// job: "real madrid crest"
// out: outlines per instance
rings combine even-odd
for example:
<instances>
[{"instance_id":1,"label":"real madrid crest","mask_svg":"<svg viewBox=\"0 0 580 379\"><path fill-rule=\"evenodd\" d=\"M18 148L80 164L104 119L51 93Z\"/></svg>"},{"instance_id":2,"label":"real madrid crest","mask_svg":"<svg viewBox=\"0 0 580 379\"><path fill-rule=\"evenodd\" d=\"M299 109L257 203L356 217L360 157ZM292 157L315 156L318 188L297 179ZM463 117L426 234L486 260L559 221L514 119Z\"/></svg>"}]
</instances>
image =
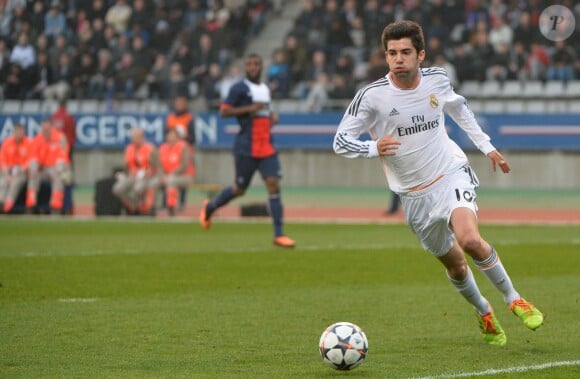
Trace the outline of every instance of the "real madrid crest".
<instances>
[{"instance_id":1,"label":"real madrid crest","mask_svg":"<svg viewBox=\"0 0 580 379\"><path fill-rule=\"evenodd\" d=\"M437 108L439 104L437 97L433 94L431 94L430 97L430 106L433 108Z\"/></svg>"}]
</instances>

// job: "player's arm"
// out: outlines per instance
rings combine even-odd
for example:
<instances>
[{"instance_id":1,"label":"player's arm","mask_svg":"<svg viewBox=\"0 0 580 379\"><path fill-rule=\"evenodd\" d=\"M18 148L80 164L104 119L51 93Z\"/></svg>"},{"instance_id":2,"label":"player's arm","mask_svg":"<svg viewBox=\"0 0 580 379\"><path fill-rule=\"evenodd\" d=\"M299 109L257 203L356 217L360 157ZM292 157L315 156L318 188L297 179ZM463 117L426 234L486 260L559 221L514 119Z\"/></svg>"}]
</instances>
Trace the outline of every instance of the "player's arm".
<instances>
[{"instance_id":1,"label":"player's arm","mask_svg":"<svg viewBox=\"0 0 580 379\"><path fill-rule=\"evenodd\" d=\"M466 132L468 136L479 150L491 159L493 169L495 172L498 165L503 173L508 173L511 171L509 164L497 150L490 141L490 137L482 130L473 113L467 105L466 99L462 96L455 93L449 84L448 90L450 94L443 110L448 113L455 122Z\"/></svg>"},{"instance_id":2,"label":"player's arm","mask_svg":"<svg viewBox=\"0 0 580 379\"><path fill-rule=\"evenodd\" d=\"M383 137L377 140L361 141L360 137L362 133L367 131L374 117L374 112L364 98L360 99L361 94L359 91L347 109L334 137L333 146L334 153L350 158L358 158L356 157L371 158L381 155L392 155L400 143L392 137Z\"/></svg>"},{"instance_id":3,"label":"player's arm","mask_svg":"<svg viewBox=\"0 0 580 379\"><path fill-rule=\"evenodd\" d=\"M224 102L220 107L220 115L223 117L235 117L245 115L250 115L259 111L264 108L265 104L261 103L253 103L248 105L242 106L233 106Z\"/></svg>"}]
</instances>

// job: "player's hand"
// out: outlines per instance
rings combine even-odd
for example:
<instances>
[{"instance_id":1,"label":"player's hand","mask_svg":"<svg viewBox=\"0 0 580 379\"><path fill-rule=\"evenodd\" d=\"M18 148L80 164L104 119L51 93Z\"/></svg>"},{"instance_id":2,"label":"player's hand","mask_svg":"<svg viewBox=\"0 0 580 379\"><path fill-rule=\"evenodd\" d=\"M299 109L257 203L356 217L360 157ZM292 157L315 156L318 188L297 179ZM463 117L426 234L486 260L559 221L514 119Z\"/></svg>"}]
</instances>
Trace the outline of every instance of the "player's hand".
<instances>
[{"instance_id":1,"label":"player's hand","mask_svg":"<svg viewBox=\"0 0 580 379\"><path fill-rule=\"evenodd\" d=\"M380 156L394 156L396 151L401 143L395 138L391 136L384 136L377 141L377 146L378 152Z\"/></svg>"},{"instance_id":2,"label":"player's hand","mask_svg":"<svg viewBox=\"0 0 580 379\"><path fill-rule=\"evenodd\" d=\"M509 173L511 170L509 163L505 159L497 150L495 150L491 152L486 155L491 159L492 163L492 167L494 172L496 171L496 167L499 166L499 167L503 173Z\"/></svg>"}]
</instances>

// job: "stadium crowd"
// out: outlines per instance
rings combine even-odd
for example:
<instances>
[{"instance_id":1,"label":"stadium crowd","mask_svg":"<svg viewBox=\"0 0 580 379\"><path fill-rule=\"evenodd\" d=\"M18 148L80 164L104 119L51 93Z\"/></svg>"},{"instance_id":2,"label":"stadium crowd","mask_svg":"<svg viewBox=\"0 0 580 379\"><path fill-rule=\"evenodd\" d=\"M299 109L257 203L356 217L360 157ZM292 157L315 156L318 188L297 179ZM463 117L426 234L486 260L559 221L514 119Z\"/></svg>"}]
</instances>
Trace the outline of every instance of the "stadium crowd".
<instances>
[{"instance_id":1,"label":"stadium crowd","mask_svg":"<svg viewBox=\"0 0 580 379\"><path fill-rule=\"evenodd\" d=\"M92 1L70 0L2 0L0 4L0 80L3 97L7 99L49 99L66 97L80 99L142 99L147 98L172 100L178 95L194 96L209 92L214 82L235 58L242 54L249 38L258 34L271 7L270 0L229 1L225 0L96 0Z\"/></svg>"},{"instance_id":2,"label":"stadium crowd","mask_svg":"<svg viewBox=\"0 0 580 379\"><path fill-rule=\"evenodd\" d=\"M365 1L345 0L304 0L302 9L282 47L274 53L276 68L268 73L279 98L290 96L305 97L314 111L321 96L336 99L351 97L359 86L382 77L387 69L379 37L385 25L395 20L408 19L416 21L423 27L427 46L424 67L435 65L446 69L453 84L457 85L467 80L485 81L490 80L561 80L566 82L580 77L580 42L578 30L568 40L554 43L542 35L538 24L540 13L553 1L485 0L433 0L429 1L409 0L369 0ZM580 16L580 6L572 1L559 2ZM292 88L297 89L293 94L287 91Z\"/></svg>"},{"instance_id":3,"label":"stadium crowd","mask_svg":"<svg viewBox=\"0 0 580 379\"><path fill-rule=\"evenodd\" d=\"M179 95L205 98L208 109L216 109L230 84L241 76L234 61L242 54L249 39L259 34L273 6L272 1L262 0L2 0L0 6L0 94L7 99L56 99L65 97L79 99L153 99L170 100ZM377 36L388 22L405 18L417 21L424 27L427 49L425 66L436 65L446 68L454 84L469 80L570 80L580 77L580 44L577 31L569 40L553 43L539 33L538 21L541 11L554 2L539 0L429 0L301 0L301 9L292 29L272 55L266 74L275 98L303 99L316 111L317 98L348 99L360 85L384 75L386 66ZM559 2L580 15L580 6L569 0Z\"/></svg>"}]
</instances>

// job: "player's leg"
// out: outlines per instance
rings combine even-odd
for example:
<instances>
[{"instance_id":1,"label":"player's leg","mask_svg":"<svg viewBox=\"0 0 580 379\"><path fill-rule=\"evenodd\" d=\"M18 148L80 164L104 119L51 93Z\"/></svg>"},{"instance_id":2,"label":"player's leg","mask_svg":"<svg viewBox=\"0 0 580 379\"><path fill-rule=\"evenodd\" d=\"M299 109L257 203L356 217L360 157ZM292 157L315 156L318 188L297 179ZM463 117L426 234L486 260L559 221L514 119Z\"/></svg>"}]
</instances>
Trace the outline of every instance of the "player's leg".
<instances>
[{"instance_id":1,"label":"player's leg","mask_svg":"<svg viewBox=\"0 0 580 379\"><path fill-rule=\"evenodd\" d=\"M451 223L453 228L458 242L465 252L472 257L473 262L476 266L502 294L505 302L509 306L511 311L519 317L527 328L534 330L540 327L543 322L543 314L531 303L522 298L520 294L516 291L511 280L496 251L491 245L480 236L475 215L470 209L464 208L457 208L452 212Z\"/></svg>"},{"instance_id":2,"label":"player's leg","mask_svg":"<svg viewBox=\"0 0 580 379\"><path fill-rule=\"evenodd\" d=\"M274 155L260 160L259 170L265 184L268 194L268 206L270 214L272 218L274 234L274 238L273 243L278 246L285 247L293 247L296 245L295 241L283 233L283 205L280 190L281 168L277 153Z\"/></svg>"},{"instance_id":3,"label":"player's leg","mask_svg":"<svg viewBox=\"0 0 580 379\"><path fill-rule=\"evenodd\" d=\"M453 230L456 239L461 248L471 257L478 270L484 274L496 288L502 293L505 303L510 306L510 310L520 317L526 326L533 330L541 326L543 319L542 313L530 303L523 299L516 290L495 249L480 236L476 212L477 212L475 188L477 184L477 180L469 167L458 172L450 182L451 189L448 193L449 202L453 204L450 220L450 225Z\"/></svg>"},{"instance_id":4,"label":"player's leg","mask_svg":"<svg viewBox=\"0 0 580 379\"><path fill-rule=\"evenodd\" d=\"M4 202L3 209L3 213L9 213L12 209L19 193L23 187L26 183L27 179L27 175L26 171L22 170L11 176L6 189L5 196L0 198L0 202ZM0 188L0 194L2 191Z\"/></svg>"},{"instance_id":5,"label":"player's leg","mask_svg":"<svg viewBox=\"0 0 580 379\"><path fill-rule=\"evenodd\" d=\"M438 183L432 188L418 192L402 195L401 200L409 225L421 242L422 246L440 261L444 265L448 279L460 294L475 308L485 341L491 344L503 346L507 340L505 334L494 316L488 301L483 297L477 285L465 258L464 252L456 241L448 224L449 209L447 203L441 201L447 190L447 183Z\"/></svg>"},{"instance_id":6,"label":"player's leg","mask_svg":"<svg viewBox=\"0 0 580 379\"><path fill-rule=\"evenodd\" d=\"M134 181L133 192L135 197L135 201L139 210L141 214L148 215L154 214L155 200L155 181L152 181L150 177L136 177Z\"/></svg>"},{"instance_id":7,"label":"player's leg","mask_svg":"<svg viewBox=\"0 0 580 379\"><path fill-rule=\"evenodd\" d=\"M250 157L242 156L234 156L235 172L235 179L234 184L223 189L212 199L206 199L202 205L199 217L202 228L208 230L211 226L211 217L214 212L221 207L224 206L234 199L244 195L247 188L250 184L253 176L258 167L258 160Z\"/></svg>"},{"instance_id":8,"label":"player's leg","mask_svg":"<svg viewBox=\"0 0 580 379\"><path fill-rule=\"evenodd\" d=\"M53 213L60 213L63 207L64 199L65 170L66 170L65 164L61 163L57 163L55 166L48 169L49 178L51 185L51 192L50 207Z\"/></svg>"},{"instance_id":9,"label":"player's leg","mask_svg":"<svg viewBox=\"0 0 580 379\"><path fill-rule=\"evenodd\" d=\"M121 173L116 176L116 181L112 189L113 194L118 197L126 209L127 211L131 213L135 211L135 205L132 198L130 194L131 189L134 183L133 177L123 173Z\"/></svg>"},{"instance_id":10,"label":"player's leg","mask_svg":"<svg viewBox=\"0 0 580 379\"><path fill-rule=\"evenodd\" d=\"M192 183L193 179L192 175L169 175L166 181L166 204L170 215L174 215L175 211L178 206L179 198L179 191L181 188L185 188Z\"/></svg>"},{"instance_id":11,"label":"player's leg","mask_svg":"<svg viewBox=\"0 0 580 379\"><path fill-rule=\"evenodd\" d=\"M41 178L42 174L42 168L37 160L34 160L29 163L28 180L27 190L26 197L26 206L29 212L35 208L37 204L37 196L40 185Z\"/></svg>"},{"instance_id":12,"label":"player's leg","mask_svg":"<svg viewBox=\"0 0 580 379\"><path fill-rule=\"evenodd\" d=\"M4 207L7 198L9 185L10 185L10 176L6 173L4 171L0 171L0 206Z\"/></svg>"}]
</instances>

